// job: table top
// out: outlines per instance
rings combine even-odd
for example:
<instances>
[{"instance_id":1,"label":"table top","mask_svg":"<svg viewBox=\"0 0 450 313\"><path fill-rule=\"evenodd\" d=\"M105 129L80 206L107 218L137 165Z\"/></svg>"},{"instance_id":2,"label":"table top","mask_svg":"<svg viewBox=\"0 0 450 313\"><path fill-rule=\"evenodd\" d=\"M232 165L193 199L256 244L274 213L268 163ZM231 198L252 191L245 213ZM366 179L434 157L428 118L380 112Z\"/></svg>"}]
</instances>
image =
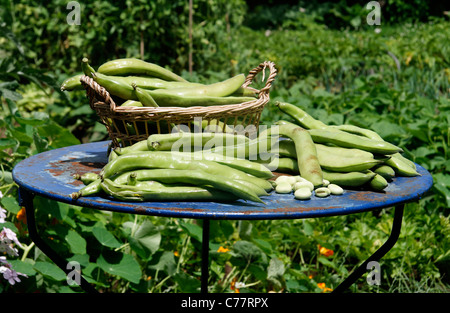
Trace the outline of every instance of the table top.
<instances>
[{"instance_id":1,"label":"table top","mask_svg":"<svg viewBox=\"0 0 450 313\"><path fill-rule=\"evenodd\" d=\"M410 177L396 177L383 192L350 190L346 189L343 195L333 195L325 198L313 197L309 200L296 200L292 194L278 194L273 192L268 196L262 197L264 204L240 200L226 203L210 202L124 202L105 197L96 196L82 197L77 200L72 200L70 194L80 189L84 186L82 182L74 179L72 175L90 172L99 173L107 161L107 149L109 141L95 142L51 150L32 156L20 162L13 170L13 179L21 187L37 195L58 201L89 208L127 213L172 217L189 218L230 219L293 219L319 217L357 213L376 209L392 207L401 203L418 200L431 188L433 181L430 173L417 164L417 170L422 176Z\"/></svg>"}]
</instances>

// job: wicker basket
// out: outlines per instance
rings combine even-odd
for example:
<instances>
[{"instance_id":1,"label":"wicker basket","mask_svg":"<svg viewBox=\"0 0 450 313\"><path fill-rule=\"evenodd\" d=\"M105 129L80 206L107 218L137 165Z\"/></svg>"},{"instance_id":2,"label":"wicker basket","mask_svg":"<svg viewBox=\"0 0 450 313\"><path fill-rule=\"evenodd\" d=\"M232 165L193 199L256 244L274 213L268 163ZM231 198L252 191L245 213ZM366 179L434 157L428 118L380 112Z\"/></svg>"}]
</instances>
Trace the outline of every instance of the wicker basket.
<instances>
[{"instance_id":1,"label":"wicker basket","mask_svg":"<svg viewBox=\"0 0 450 313\"><path fill-rule=\"evenodd\" d=\"M124 101L114 97L105 89L88 76L82 76L81 83L85 87L90 106L98 115L101 123L105 125L112 143L113 148L128 146L145 139L150 135L156 133L168 133L172 131L171 125L185 125L190 128L195 120L199 118L209 123L215 119L214 123L223 122L219 125L241 126L245 129L248 125L254 125L257 129L262 111L269 100L269 91L277 73L274 63L267 60L249 72L242 86L256 91L258 95L255 100L243 103L217 106L198 106L185 108L179 107L121 107L120 103ZM258 73L262 72L264 81L266 67L270 70L264 87L258 90L249 86Z\"/></svg>"}]
</instances>

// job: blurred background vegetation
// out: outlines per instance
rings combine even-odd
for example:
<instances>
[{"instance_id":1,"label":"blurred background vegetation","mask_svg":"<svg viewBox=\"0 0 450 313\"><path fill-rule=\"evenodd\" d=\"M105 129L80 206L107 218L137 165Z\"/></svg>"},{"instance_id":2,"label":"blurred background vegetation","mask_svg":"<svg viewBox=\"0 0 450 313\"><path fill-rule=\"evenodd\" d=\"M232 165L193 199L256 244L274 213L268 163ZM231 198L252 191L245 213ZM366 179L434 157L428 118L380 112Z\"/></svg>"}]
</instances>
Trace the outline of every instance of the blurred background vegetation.
<instances>
[{"instance_id":1,"label":"blurred background vegetation","mask_svg":"<svg viewBox=\"0 0 450 313\"><path fill-rule=\"evenodd\" d=\"M383 261L383 284L378 288L360 282L353 291L406 292L449 292L450 222L450 125L450 35L449 8L444 1L381 0L381 25L368 25L366 2L357 1L229 0L192 0L192 11L187 0L95 1L78 1L81 6L80 25L68 25L68 1L56 0L47 3L31 0L0 0L0 95L1 105L0 136L2 175L0 187L4 197L1 203L9 212L10 227L20 234L22 242L31 244L26 233L17 228L17 189L11 179L11 171L17 162L39 152L74 144L108 139L106 131L90 108L84 92L63 93L58 88L65 78L81 72L80 60L87 56L94 67L114 58L135 57L164 66L192 81L213 82L237 73L246 73L264 60L274 61L279 72L271 94L272 101L281 100L298 105L326 123L335 124L349 123L371 128L388 140L404 149L405 155L430 171L434 180L433 193L416 204L407 204L404 226L399 242ZM252 286L242 290L252 292L283 291L293 292L322 291L315 283L324 283L331 288L379 246L378 238L386 238L392 218L390 210L375 213L302 221L219 222L221 230L210 239L213 247L227 243L232 252L229 256L215 252L212 262L211 284L218 291L234 291L223 284L237 277ZM143 276L155 278L144 283L113 284L114 279L127 279L114 272L91 279L106 291L132 290L137 291L190 291L189 286L199 277L198 232L195 224L148 217L155 227L151 230L169 238L139 263ZM121 228L128 218L89 216L89 212L57 204L47 205L39 199L42 226L51 215L63 226L81 234L79 226L69 221L92 220L126 243L127 238ZM68 291L61 277L38 269L36 262L49 262L43 255L28 253L20 260L31 266L17 265L32 278L14 287L0 284L0 291ZM190 256L175 269L163 262L172 262L163 251L177 252L182 246ZM269 102L261 121L268 124L282 117ZM336 252L332 257L324 257L317 248L318 244ZM245 251L253 251L256 263L249 267L245 260ZM70 250L71 246L63 236L60 243L68 245L68 258L82 253ZM102 268L103 258L94 258L85 263ZM120 250L127 254L137 257L133 250ZM170 229L183 229L174 236ZM192 27L188 22L192 12ZM101 247L93 245L92 252Z\"/></svg>"}]
</instances>

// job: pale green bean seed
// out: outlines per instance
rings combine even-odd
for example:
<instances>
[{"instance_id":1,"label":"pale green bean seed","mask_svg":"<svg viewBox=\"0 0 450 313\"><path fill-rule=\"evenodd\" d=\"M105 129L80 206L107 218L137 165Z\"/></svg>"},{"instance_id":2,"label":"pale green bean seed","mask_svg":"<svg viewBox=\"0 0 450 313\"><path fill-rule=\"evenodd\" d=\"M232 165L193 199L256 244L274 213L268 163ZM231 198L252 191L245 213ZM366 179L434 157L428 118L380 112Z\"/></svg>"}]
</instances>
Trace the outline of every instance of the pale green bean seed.
<instances>
[{"instance_id":1,"label":"pale green bean seed","mask_svg":"<svg viewBox=\"0 0 450 313\"><path fill-rule=\"evenodd\" d=\"M331 183L327 180L325 178L323 181L323 186L326 187Z\"/></svg>"},{"instance_id":2,"label":"pale green bean seed","mask_svg":"<svg viewBox=\"0 0 450 313\"><path fill-rule=\"evenodd\" d=\"M287 182L288 181L288 177L290 176L286 176L282 175L284 176L280 176L275 179L276 186L277 185L278 185L284 182Z\"/></svg>"},{"instance_id":3,"label":"pale green bean seed","mask_svg":"<svg viewBox=\"0 0 450 313\"><path fill-rule=\"evenodd\" d=\"M301 200L305 200L310 198L312 194L311 189L310 191L309 187L302 187L296 190L295 189L294 196L295 198Z\"/></svg>"},{"instance_id":4,"label":"pale green bean seed","mask_svg":"<svg viewBox=\"0 0 450 313\"><path fill-rule=\"evenodd\" d=\"M312 183L308 181L304 180L306 181L300 181L295 183L293 187L294 190L297 190L301 188L307 188L312 192L314 189L314 187Z\"/></svg>"},{"instance_id":5,"label":"pale green bean seed","mask_svg":"<svg viewBox=\"0 0 450 313\"><path fill-rule=\"evenodd\" d=\"M330 191L331 194L336 195L342 195L344 191L343 188L335 184L329 184L327 187Z\"/></svg>"},{"instance_id":6,"label":"pale green bean seed","mask_svg":"<svg viewBox=\"0 0 450 313\"><path fill-rule=\"evenodd\" d=\"M307 180L302 177L298 175L297 176L293 176L295 177L297 182L302 182Z\"/></svg>"},{"instance_id":7,"label":"pale green bean seed","mask_svg":"<svg viewBox=\"0 0 450 313\"><path fill-rule=\"evenodd\" d=\"M315 195L318 197L326 197L330 195L330 190L326 187L320 187L315 190Z\"/></svg>"},{"instance_id":8,"label":"pale green bean seed","mask_svg":"<svg viewBox=\"0 0 450 313\"><path fill-rule=\"evenodd\" d=\"M287 176L287 177L286 181L293 186L296 182L297 181L295 177L293 176Z\"/></svg>"},{"instance_id":9,"label":"pale green bean seed","mask_svg":"<svg viewBox=\"0 0 450 313\"><path fill-rule=\"evenodd\" d=\"M286 182L279 183L276 187L275 191L278 193L286 194L292 192L292 185L290 183Z\"/></svg>"}]
</instances>

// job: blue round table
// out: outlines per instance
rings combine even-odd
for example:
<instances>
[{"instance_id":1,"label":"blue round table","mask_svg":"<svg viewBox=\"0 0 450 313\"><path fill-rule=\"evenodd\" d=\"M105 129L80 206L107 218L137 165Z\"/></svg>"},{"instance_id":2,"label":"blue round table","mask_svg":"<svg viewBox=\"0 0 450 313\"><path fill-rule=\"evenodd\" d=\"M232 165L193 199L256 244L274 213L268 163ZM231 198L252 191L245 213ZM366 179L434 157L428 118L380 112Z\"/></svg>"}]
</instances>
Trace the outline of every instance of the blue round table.
<instances>
[{"instance_id":1,"label":"blue round table","mask_svg":"<svg viewBox=\"0 0 450 313\"><path fill-rule=\"evenodd\" d=\"M209 240L209 220L214 219L302 219L350 214L384 208L395 207L394 219L390 237L382 246L333 291L337 292L345 290L363 274L369 261L378 260L393 247L399 236L405 203L418 200L429 191L433 183L431 175L422 167L417 164L417 171L422 175L415 177L396 177L383 192L377 192L362 190L345 190L344 195L321 198L313 196L310 200L304 201L296 200L292 194L279 194L272 192L269 196L263 197L264 204L239 200L231 203L201 202L124 202L97 196L82 197L74 201L69 195L85 186L79 181L74 179L72 175L90 172L100 172L107 161L107 151L110 141L104 141L66 147L37 154L22 161L13 169L13 179L19 186L20 205L25 206L30 237L41 250L66 272L67 261L63 260L40 238L36 228L33 201L35 195L83 207L126 213L170 217L203 219L202 266L202 292L207 292ZM96 291L82 278L81 287L87 291Z\"/></svg>"}]
</instances>

